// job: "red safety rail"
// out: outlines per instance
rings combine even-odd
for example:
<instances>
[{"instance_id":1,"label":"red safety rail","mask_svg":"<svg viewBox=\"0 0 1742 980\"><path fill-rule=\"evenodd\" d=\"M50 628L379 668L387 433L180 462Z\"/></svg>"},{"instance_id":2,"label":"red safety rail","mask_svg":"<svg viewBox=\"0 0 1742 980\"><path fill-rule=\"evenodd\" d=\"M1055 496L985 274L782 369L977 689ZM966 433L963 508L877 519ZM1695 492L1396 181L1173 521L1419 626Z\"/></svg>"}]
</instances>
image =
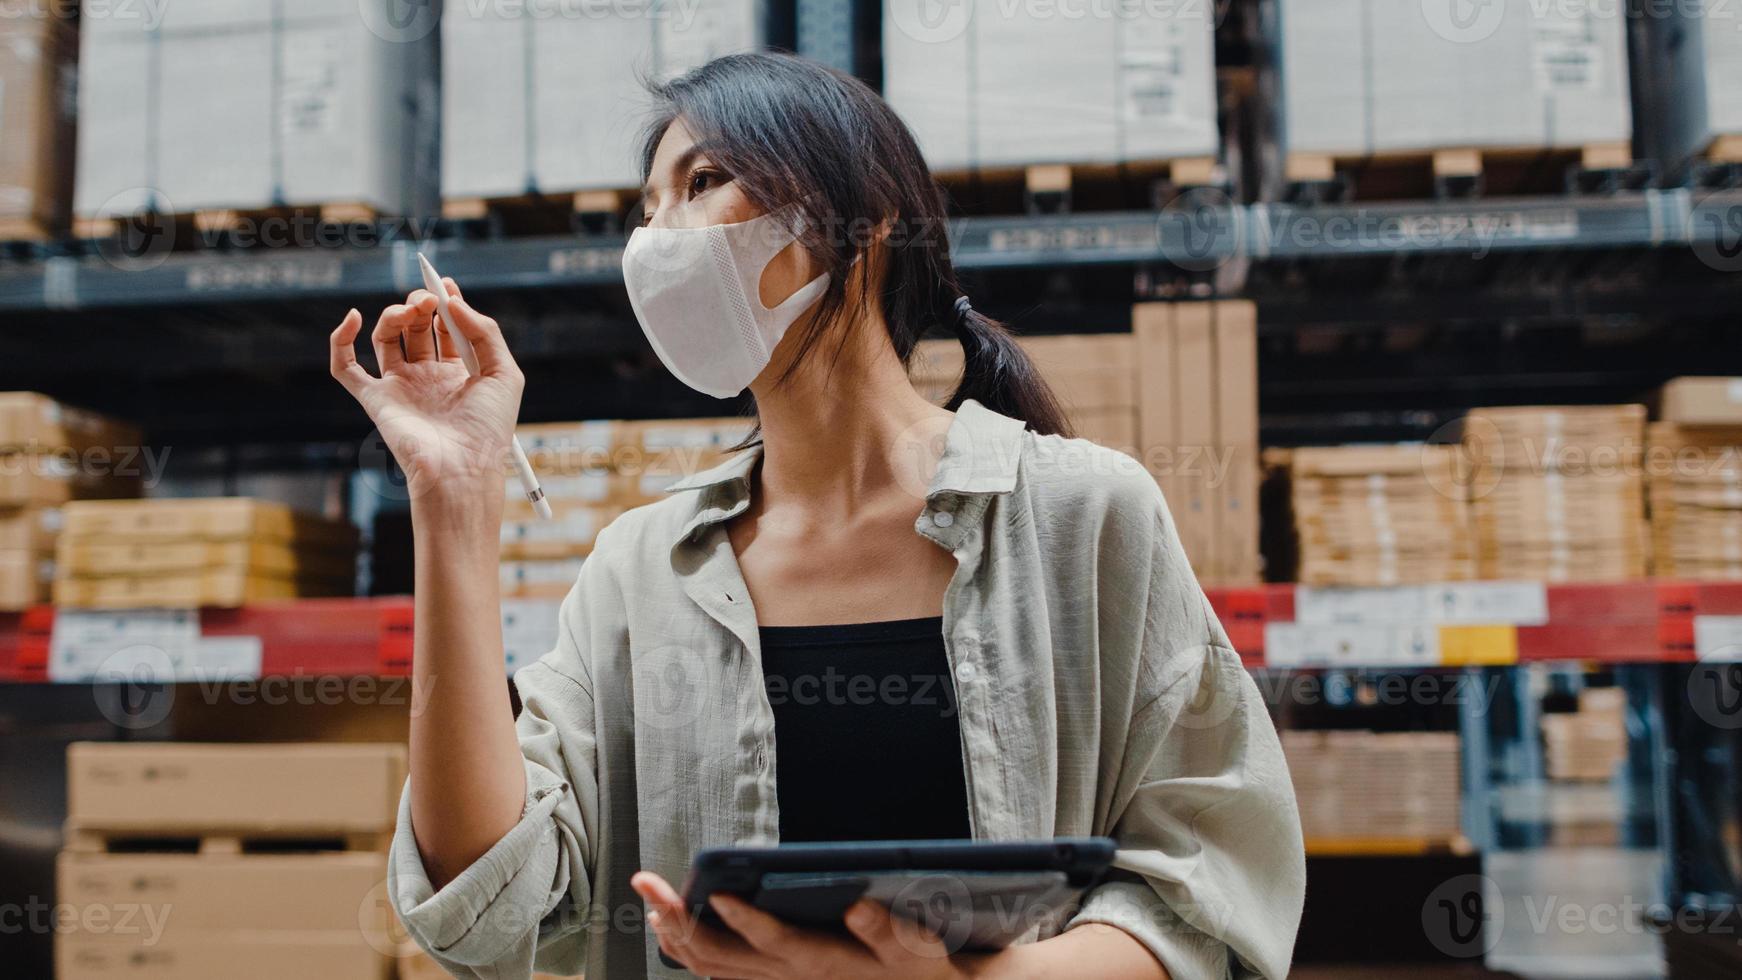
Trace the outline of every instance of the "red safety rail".
<instances>
[{"instance_id":1,"label":"red safety rail","mask_svg":"<svg viewBox=\"0 0 1742 980\"><path fill-rule=\"evenodd\" d=\"M1543 661L1653 662L1663 658L1659 629L1659 606L1660 582L1633 582L1549 585L1547 591L1548 623L1538 626L1518 626L1518 657L1520 662Z\"/></svg>"},{"instance_id":2,"label":"red safety rail","mask_svg":"<svg viewBox=\"0 0 1742 980\"><path fill-rule=\"evenodd\" d=\"M393 676L409 673L410 657L409 631L412 605L410 597L307 599L260 603L237 609L205 609L201 611L201 634L208 636L258 636L262 642L262 676L309 674L342 676L375 675Z\"/></svg>"},{"instance_id":3,"label":"red safety rail","mask_svg":"<svg viewBox=\"0 0 1742 980\"><path fill-rule=\"evenodd\" d=\"M1274 586L1205 589L1206 594L1215 613L1245 665L1249 667L1263 666L1264 626L1267 619L1269 604L1268 593Z\"/></svg>"},{"instance_id":4,"label":"red safety rail","mask_svg":"<svg viewBox=\"0 0 1742 980\"><path fill-rule=\"evenodd\" d=\"M1694 659L1694 618L1699 615L1742 615L1742 582L1706 583L1646 581L1547 586L1548 623L1516 627L1519 662L1570 661L1637 663L1690 661ZM257 636L262 640L262 675L404 676L411 670L413 605L410 597L293 600L201 612L201 632L208 636ZM1266 625L1295 619L1295 586L1285 584L1206 589L1212 607L1247 667L1263 667ZM47 681L54 608L40 605L22 613L0 613L0 682Z\"/></svg>"}]
</instances>

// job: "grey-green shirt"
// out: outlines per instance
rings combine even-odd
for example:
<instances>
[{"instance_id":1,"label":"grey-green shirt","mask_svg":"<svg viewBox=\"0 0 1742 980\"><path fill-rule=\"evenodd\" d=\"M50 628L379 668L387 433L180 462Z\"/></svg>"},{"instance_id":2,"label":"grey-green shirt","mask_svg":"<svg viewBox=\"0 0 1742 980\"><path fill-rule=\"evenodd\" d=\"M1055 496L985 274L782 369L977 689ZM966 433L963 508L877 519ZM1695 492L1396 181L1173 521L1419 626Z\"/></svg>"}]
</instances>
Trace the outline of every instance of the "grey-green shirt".
<instances>
[{"instance_id":1,"label":"grey-green shirt","mask_svg":"<svg viewBox=\"0 0 1742 980\"><path fill-rule=\"evenodd\" d=\"M1028 433L1022 424L969 402L957 413L915 530L959 562L944 601L944 637L956 691L971 827L977 840L1108 834L1120 844L1115 874L1088 894L1065 928L1088 921L1117 924L1149 947L1177 980L1286 975L1304 898L1304 850L1290 779L1265 705L1197 585L1156 482L1133 459L1086 442ZM555 649L514 677L524 707L517 724L529 784L523 819L496 846L438 892L421 865L405 800L391 854L392 898L411 935L455 976L495 980L527 978L532 970L613 978L687 976L663 966L628 878L642 868L681 883L693 853L702 847L778 841L774 721L761 674L757 621L725 525L749 506L756 450L674 485L671 498L627 513L604 530L561 610Z\"/></svg>"}]
</instances>

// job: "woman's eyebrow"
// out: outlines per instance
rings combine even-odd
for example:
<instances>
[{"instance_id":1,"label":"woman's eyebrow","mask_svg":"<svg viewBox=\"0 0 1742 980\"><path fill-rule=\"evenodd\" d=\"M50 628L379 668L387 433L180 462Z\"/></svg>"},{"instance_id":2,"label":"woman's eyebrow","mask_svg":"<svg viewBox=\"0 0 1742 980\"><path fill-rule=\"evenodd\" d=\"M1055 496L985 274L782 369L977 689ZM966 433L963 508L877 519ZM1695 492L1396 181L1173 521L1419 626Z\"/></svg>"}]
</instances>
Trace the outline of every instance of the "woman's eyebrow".
<instances>
[{"instance_id":1,"label":"woman's eyebrow","mask_svg":"<svg viewBox=\"0 0 1742 980\"><path fill-rule=\"evenodd\" d=\"M672 163L669 168L671 172L680 173L688 169L698 157L706 156L709 152L709 145L704 143L695 143L684 149ZM642 190L644 200L653 193L653 181L649 180Z\"/></svg>"}]
</instances>

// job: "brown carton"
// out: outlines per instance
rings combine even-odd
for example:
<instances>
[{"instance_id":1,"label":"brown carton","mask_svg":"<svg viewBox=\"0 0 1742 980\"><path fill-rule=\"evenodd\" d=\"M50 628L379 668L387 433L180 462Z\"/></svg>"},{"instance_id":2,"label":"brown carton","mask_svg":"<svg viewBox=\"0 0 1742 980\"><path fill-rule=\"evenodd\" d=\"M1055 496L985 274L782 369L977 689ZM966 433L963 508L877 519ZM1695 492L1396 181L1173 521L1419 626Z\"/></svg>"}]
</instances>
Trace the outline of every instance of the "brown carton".
<instances>
[{"instance_id":1,"label":"brown carton","mask_svg":"<svg viewBox=\"0 0 1742 980\"><path fill-rule=\"evenodd\" d=\"M1174 311L1175 369L1174 387L1178 390L1177 443L1172 461L1178 498L1170 502L1188 558L1201 579L1214 582L1221 574L1220 509L1216 500L1216 463L1222 451L1213 407L1216 378L1213 305L1205 303L1180 303Z\"/></svg>"},{"instance_id":2,"label":"brown carton","mask_svg":"<svg viewBox=\"0 0 1742 980\"><path fill-rule=\"evenodd\" d=\"M258 745L131 742L127 743L74 743L68 750L68 826L105 831L154 831L363 832L385 831L392 827L405 774L405 747L397 744L264 744Z\"/></svg>"},{"instance_id":3,"label":"brown carton","mask_svg":"<svg viewBox=\"0 0 1742 980\"><path fill-rule=\"evenodd\" d=\"M41 238L66 227L72 191L73 120L77 41L76 29L62 17L0 15L0 123L5 135L0 141L0 240Z\"/></svg>"},{"instance_id":4,"label":"brown carton","mask_svg":"<svg viewBox=\"0 0 1742 980\"><path fill-rule=\"evenodd\" d=\"M276 938L238 933L225 933L191 944L169 942L146 948L126 937L65 937L55 943L56 980L252 980L392 980L393 959L358 941L356 934L305 934Z\"/></svg>"},{"instance_id":5,"label":"brown carton","mask_svg":"<svg viewBox=\"0 0 1742 980\"><path fill-rule=\"evenodd\" d=\"M1660 394L1660 417L1665 421L1693 425L1742 425L1742 377L1679 377L1665 384Z\"/></svg>"},{"instance_id":6,"label":"brown carton","mask_svg":"<svg viewBox=\"0 0 1742 980\"><path fill-rule=\"evenodd\" d=\"M386 855L364 851L291 854L84 853L65 851L57 859L58 901L79 910L68 929L72 935L115 933L123 916L138 916L141 931L120 932L153 943L197 943L215 933L238 931L299 933L330 932L391 949L386 939L394 925L385 890Z\"/></svg>"},{"instance_id":7,"label":"brown carton","mask_svg":"<svg viewBox=\"0 0 1742 980\"><path fill-rule=\"evenodd\" d=\"M130 452L140 448L141 437L137 429L107 416L63 404L47 396L32 392L0 392L0 451L50 452L67 449L80 452L100 448ZM113 459L118 464L125 460Z\"/></svg>"},{"instance_id":8,"label":"brown carton","mask_svg":"<svg viewBox=\"0 0 1742 980\"><path fill-rule=\"evenodd\" d=\"M1217 465L1222 474L1213 498L1219 505L1216 579L1222 584L1249 584L1259 581L1259 552L1258 487L1260 471L1258 456L1257 325L1255 305L1247 301L1227 301L1215 303L1216 397L1217 451L1227 456Z\"/></svg>"}]
</instances>

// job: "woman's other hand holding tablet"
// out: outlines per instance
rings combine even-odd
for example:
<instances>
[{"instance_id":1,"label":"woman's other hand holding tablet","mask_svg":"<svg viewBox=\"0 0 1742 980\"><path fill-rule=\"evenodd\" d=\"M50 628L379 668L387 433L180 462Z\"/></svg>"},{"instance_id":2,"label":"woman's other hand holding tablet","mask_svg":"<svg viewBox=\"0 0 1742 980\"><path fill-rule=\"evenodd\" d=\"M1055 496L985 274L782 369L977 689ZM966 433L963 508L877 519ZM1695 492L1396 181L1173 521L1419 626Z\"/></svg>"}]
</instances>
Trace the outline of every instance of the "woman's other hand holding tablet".
<instances>
[{"instance_id":1,"label":"woman's other hand holding tablet","mask_svg":"<svg viewBox=\"0 0 1742 980\"><path fill-rule=\"evenodd\" d=\"M660 876L643 871L632 878L632 885L649 906L649 919L666 954L699 976L753 980L808 980L815 977L847 978L911 978L915 980L947 980L995 975L992 964L1010 958L1011 951L989 955L950 954L941 938L908 919L894 915L880 903L860 900L849 908L844 922L852 937L825 934L789 925L737 898L719 893L710 902L730 931L709 927L690 916L676 890Z\"/></svg>"}]
</instances>

